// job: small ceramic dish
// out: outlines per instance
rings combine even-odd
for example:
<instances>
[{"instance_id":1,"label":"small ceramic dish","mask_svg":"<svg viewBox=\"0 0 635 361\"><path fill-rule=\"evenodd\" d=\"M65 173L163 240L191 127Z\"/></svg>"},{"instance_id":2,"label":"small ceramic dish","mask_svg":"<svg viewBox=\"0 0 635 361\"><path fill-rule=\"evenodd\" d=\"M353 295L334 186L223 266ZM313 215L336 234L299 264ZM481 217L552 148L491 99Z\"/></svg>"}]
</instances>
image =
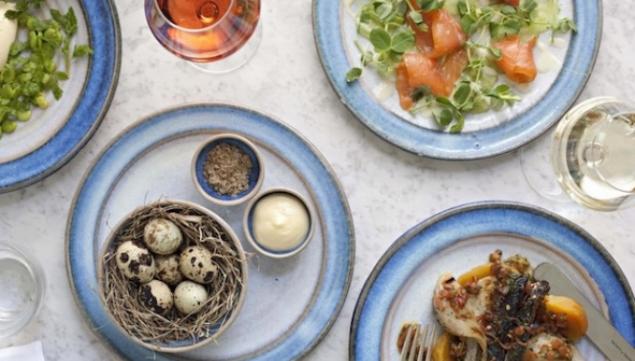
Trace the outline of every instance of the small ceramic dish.
<instances>
[{"instance_id":1,"label":"small ceramic dish","mask_svg":"<svg viewBox=\"0 0 635 361\"><path fill-rule=\"evenodd\" d=\"M105 241L97 265L97 271L100 299L113 323L132 341L150 350L166 353L182 353L198 349L215 341L231 326L236 319L244 303L247 290L242 286L238 289L237 298L231 310L225 316L224 320L210 325L203 335L157 341L149 341L139 337L118 322L110 309L106 294L113 279L109 273L116 272L116 266L109 265L117 246L122 242L119 238L122 232L129 228L136 217L149 217L146 215L138 216L150 209L158 209L162 210L163 217L174 220L180 218L199 219L199 222L211 222L221 229L223 234L220 239L227 242L229 247L237 254L240 272L240 284L247 285L248 269L247 260L240 241L231 227L225 220L210 210L192 202L177 200L163 200L158 202L140 207L127 214L112 230ZM183 242L173 254L179 254L184 248L197 244L195 240L188 239L184 233ZM177 313L176 306L166 315L172 315L178 321L192 316L183 316ZM207 308L215 306L207 305L198 311L196 315L206 312ZM210 295L212 291L209 285L202 285L207 288ZM167 214L175 214L175 218L170 218ZM130 308L139 307L135 304L130 304ZM155 260L158 256L150 251ZM189 281L185 276L181 282ZM169 287L174 290L175 285ZM158 279L156 275L154 279Z\"/></svg>"},{"instance_id":2,"label":"small ceramic dish","mask_svg":"<svg viewBox=\"0 0 635 361\"><path fill-rule=\"evenodd\" d=\"M293 256L301 252L308 244L314 233L315 215L312 208L304 197L297 192L288 188L279 187L270 189L262 193L252 200L245 210L243 222L243 227L245 236L248 241L257 252L268 257L280 259ZM305 238L300 244L292 248L285 250L273 250L259 243L253 233L253 218L255 207L260 201L269 196L278 193L286 194L295 198L300 201L304 207L309 217L309 228Z\"/></svg>"},{"instance_id":3,"label":"small ceramic dish","mask_svg":"<svg viewBox=\"0 0 635 361\"><path fill-rule=\"evenodd\" d=\"M207 200L218 205L225 206L233 206L241 204L252 198L260 190L264 177L264 164L260 154L255 145L245 138L236 134L225 133L214 136L204 143L195 153L192 164L192 175L194 183L197 189ZM204 174L204 168L208 154L217 146L221 144L229 144L235 146L245 153L250 158L252 165L248 180L249 184L248 189L235 195L225 195L217 192L207 180Z\"/></svg>"}]
</instances>

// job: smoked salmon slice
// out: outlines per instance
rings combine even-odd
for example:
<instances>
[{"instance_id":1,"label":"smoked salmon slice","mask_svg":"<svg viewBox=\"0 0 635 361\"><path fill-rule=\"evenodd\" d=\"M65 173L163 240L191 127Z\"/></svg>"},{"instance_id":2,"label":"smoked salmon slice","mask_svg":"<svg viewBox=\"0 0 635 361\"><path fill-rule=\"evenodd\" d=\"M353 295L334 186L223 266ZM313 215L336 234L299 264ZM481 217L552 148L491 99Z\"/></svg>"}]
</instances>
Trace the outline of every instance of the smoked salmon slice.
<instances>
[{"instance_id":1,"label":"smoked salmon slice","mask_svg":"<svg viewBox=\"0 0 635 361\"><path fill-rule=\"evenodd\" d=\"M424 13L424 18L429 27L429 31L431 34L433 47L433 51L429 55L434 58L438 58L453 53L462 48L466 41L466 36L459 22L444 9Z\"/></svg>"},{"instance_id":2,"label":"smoked salmon slice","mask_svg":"<svg viewBox=\"0 0 635 361\"><path fill-rule=\"evenodd\" d=\"M427 87L433 95L447 97L451 95L454 89L456 81L459 79L464 69L468 62L467 52L463 49L440 60L433 59L420 52L411 52L405 54L402 62L396 67L396 86L400 100L400 104L403 109L408 110L415 104L412 98L413 91L421 87Z\"/></svg>"},{"instance_id":3,"label":"smoked salmon slice","mask_svg":"<svg viewBox=\"0 0 635 361\"><path fill-rule=\"evenodd\" d=\"M445 81L440 72L436 61L421 53L415 52L405 53L403 60L406 70L409 84L411 88L416 88L424 86L428 87L431 92L435 95L442 96L447 96L447 87Z\"/></svg>"},{"instance_id":4,"label":"smoked salmon slice","mask_svg":"<svg viewBox=\"0 0 635 361\"><path fill-rule=\"evenodd\" d=\"M507 37L494 43L493 46L501 51L501 58L496 62L499 69L511 80L518 83L528 83L534 81L537 75L537 70L534 59L533 50L536 44L536 38L532 37L528 42L523 43L518 35Z\"/></svg>"},{"instance_id":5,"label":"smoked salmon slice","mask_svg":"<svg viewBox=\"0 0 635 361\"><path fill-rule=\"evenodd\" d=\"M408 18L408 22L415 34L417 48L422 52L432 58L439 58L452 53L462 48L465 43L467 38L459 22L445 9L440 9L422 13L424 21L428 28L428 31L422 31L417 25ZM420 9L416 1L410 0L414 8Z\"/></svg>"},{"instance_id":6,"label":"smoked salmon slice","mask_svg":"<svg viewBox=\"0 0 635 361\"><path fill-rule=\"evenodd\" d=\"M407 70L404 62L401 62L396 69L396 86L399 97L401 107L405 110L411 109L414 104L414 101L412 97L412 94L414 90L409 84Z\"/></svg>"},{"instance_id":7,"label":"smoked salmon slice","mask_svg":"<svg viewBox=\"0 0 635 361\"><path fill-rule=\"evenodd\" d=\"M427 31L422 31L412 20L408 18L407 21L411 28L414 32L415 36L415 42L417 49L424 53L433 53L433 41L432 34L429 30Z\"/></svg>"},{"instance_id":8,"label":"smoked salmon slice","mask_svg":"<svg viewBox=\"0 0 635 361\"><path fill-rule=\"evenodd\" d=\"M446 57L444 62L440 64L440 71L446 85L446 92L448 95L452 93L454 89L455 85L457 81L461 76L463 72L469 61L468 56L466 50L463 49Z\"/></svg>"}]
</instances>

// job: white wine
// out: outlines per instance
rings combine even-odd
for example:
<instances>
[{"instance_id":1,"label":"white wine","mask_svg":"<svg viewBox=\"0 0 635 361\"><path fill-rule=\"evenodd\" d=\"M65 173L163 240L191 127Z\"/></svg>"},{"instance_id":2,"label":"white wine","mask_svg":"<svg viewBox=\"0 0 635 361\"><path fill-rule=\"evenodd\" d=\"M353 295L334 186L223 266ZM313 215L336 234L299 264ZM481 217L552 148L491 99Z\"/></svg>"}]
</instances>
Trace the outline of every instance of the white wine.
<instances>
[{"instance_id":1,"label":"white wine","mask_svg":"<svg viewBox=\"0 0 635 361\"><path fill-rule=\"evenodd\" d=\"M596 98L576 106L563 118L556 129L552 152L552 162L561 186L574 200L588 207L600 210L616 210L635 192L635 110L629 108L612 98Z\"/></svg>"}]
</instances>

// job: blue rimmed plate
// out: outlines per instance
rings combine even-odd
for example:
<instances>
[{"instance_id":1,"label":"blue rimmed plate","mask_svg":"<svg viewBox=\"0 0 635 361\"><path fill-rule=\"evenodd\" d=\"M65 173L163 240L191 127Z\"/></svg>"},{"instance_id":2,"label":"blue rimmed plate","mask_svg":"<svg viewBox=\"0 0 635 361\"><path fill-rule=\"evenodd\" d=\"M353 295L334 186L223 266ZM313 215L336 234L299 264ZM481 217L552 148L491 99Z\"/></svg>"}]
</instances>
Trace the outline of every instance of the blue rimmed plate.
<instances>
[{"instance_id":1,"label":"blue rimmed plate","mask_svg":"<svg viewBox=\"0 0 635 361\"><path fill-rule=\"evenodd\" d=\"M533 265L548 261L559 266L587 297L611 319L614 326L631 344L635 344L635 302L631 288L619 267L599 242L579 227L560 217L543 210L519 204L494 202L472 204L452 209L435 216L414 227L397 240L382 257L365 283L357 303L351 327L349 351L352 360L399 360L395 344L402 322L417 321L426 324L433 321L432 302L433 289L440 274L446 272L457 274L463 273L475 265L482 264L493 250L500 249L507 255L518 253L527 256ZM583 339L576 345L587 361L606 360L587 339Z\"/></svg>"},{"instance_id":2,"label":"blue rimmed plate","mask_svg":"<svg viewBox=\"0 0 635 361\"><path fill-rule=\"evenodd\" d=\"M307 141L285 125L259 113L227 105L197 105L171 110L151 116L124 132L109 145L89 170L77 193L72 207L67 230L67 263L70 281L79 304L91 325L121 355L130 360L154 359L159 360L294 360L305 354L321 340L337 317L349 288L354 258L354 239L352 222L345 197L332 171L325 161ZM250 261L246 298L242 309L234 323L218 340L217 344L174 356L155 353L143 348L127 338L110 319L98 296L96 267L99 251L112 228L127 213L138 206L166 198L192 201L213 210L231 226L242 241L246 251L254 252L245 240L242 228L244 206L224 207L212 204L197 191L190 174L192 157L200 145L209 140L213 134L231 132L243 136L255 144L267 169L262 190L285 186L297 191L313 205L316 216L315 236L302 254L283 260L276 260L255 256Z\"/></svg>"},{"instance_id":3,"label":"blue rimmed plate","mask_svg":"<svg viewBox=\"0 0 635 361\"><path fill-rule=\"evenodd\" d=\"M78 32L74 40L78 43L88 43L94 49L91 59L81 59L73 62L69 79L62 84L64 94L59 101L51 101L51 106L44 111L34 110L31 121L20 123L17 130L12 134L3 136L0 140L0 193L11 191L31 184L49 175L64 165L82 148L96 130L107 111L116 88L120 66L120 31L116 9L112 0L48 0L45 7L65 10L72 6L78 19ZM45 16L50 16L45 8Z\"/></svg>"},{"instance_id":4,"label":"blue rimmed plate","mask_svg":"<svg viewBox=\"0 0 635 361\"><path fill-rule=\"evenodd\" d=\"M365 70L361 80L349 85L344 78L350 67L359 66L359 53L354 45L357 38L355 19L357 8L368 0L313 0L313 22L316 44L323 67L334 89L344 104L368 127L379 136L405 150L426 157L450 160L466 160L490 157L511 151L535 139L551 127L573 104L581 92L591 72L600 45L602 24L602 11L601 0L560 0L563 16L568 16L575 19L578 30L576 35L559 38L555 45L551 45L548 34L543 35L536 50L538 67L542 73L530 87L517 87L516 91L522 96L522 100L510 108L499 111L467 116L465 130L460 134L450 134L438 131L430 114L413 116L400 108L393 84L381 79L371 69Z\"/></svg>"}]
</instances>

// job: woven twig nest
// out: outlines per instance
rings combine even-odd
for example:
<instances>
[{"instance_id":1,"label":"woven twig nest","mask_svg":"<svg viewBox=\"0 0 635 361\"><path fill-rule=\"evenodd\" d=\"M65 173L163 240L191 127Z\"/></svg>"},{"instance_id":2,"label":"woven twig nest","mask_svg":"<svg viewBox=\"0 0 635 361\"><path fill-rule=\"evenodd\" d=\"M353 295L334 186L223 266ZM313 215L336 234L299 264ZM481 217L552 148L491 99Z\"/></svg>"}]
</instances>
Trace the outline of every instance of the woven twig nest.
<instances>
[{"instance_id":1,"label":"woven twig nest","mask_svg":"<svg viewBox=\"0 0 635 361\"><path fill-rule=\"evenodd\" d=\"M192 203L181 201L161 201L138 209L129 214L112 232L106 242L100 264L100 290L103 303L116 324L136 342L147 348L162 352L185 352L204 345L217 339L236 317L244 301L247 273L247 264L244 252L237 237L227 223L211 211ZM127 278L117 266L115 258L117 247L128 240L142 246L144 237L144 228L149 221L158 218L163 218L171 221L178 226L183 236L183 241L176 254L190 246L203 246L211 252L216 271L214 279L211 283L203 285L207 290L209 297L199 312L187 315L181 314L174 308L162 313L156 312L143 301L141 284Z\"/></svg>"}]
</instances>

